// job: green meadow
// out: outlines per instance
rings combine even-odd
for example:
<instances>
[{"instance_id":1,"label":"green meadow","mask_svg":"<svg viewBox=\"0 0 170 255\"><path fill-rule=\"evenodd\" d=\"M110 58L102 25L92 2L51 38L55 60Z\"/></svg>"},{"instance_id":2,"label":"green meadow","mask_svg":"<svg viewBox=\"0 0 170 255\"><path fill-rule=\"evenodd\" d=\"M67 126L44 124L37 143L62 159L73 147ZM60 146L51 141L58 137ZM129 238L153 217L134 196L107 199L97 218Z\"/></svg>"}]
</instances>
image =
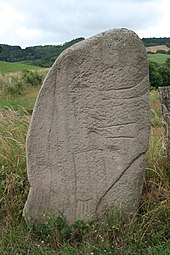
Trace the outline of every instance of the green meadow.
<instances>
[{"instance_id":1,"label":"green meadow","mask_svg":"<svg viewBox=\"0 0 170 255\"><path fill-rule=\"evenodd\" d=\"M38 70L42 69L41 67L29 65L19 63L15 63L11 62L0 61L0 75L9 74L7 73L12 73L25 70Z\"/></svg>"},{"instance_id":2,"label":"green meadow","mask_svg":"<svg viewBox=\"0 0 170 255\"><path fill-rule=\"evenodd\" d=\"M170 59L170 55L168 54L159 54L161 53L149 54L148 52L147 56L148 54L148 59L159 64L164 64L169 57Z\"/></svg>"},{"instance_id":3,"label":"green meadow","mask_svg":"<svg viewBox=\"0 0 170 255\"><path fill-rule=\"evenodd\" d=\"M10 62L0 61L0 75L2 75L17 72L27 70L41 70L42 68L43 67L36 66L14 62ZM148 54L148 59L152 61L157 62L159 64L163 64L165 63L167 58L169 58L169 55L167 54Z\"/></svg>"},{"instance_id":4,"label":"green meadow","mask_svg":"<svg viewBox=\"0 0 170 255\"><path fill-rule=\"evenodd\" d=\"M42 67L30 65L20 63L0 61L0 75L8 74L11 73L18 72L26 70L30 71L31 70L41 70L42 68ZM159 64L163 64L165 63L167 58L169 58L169 55L167 54L161 54L158 53L154 54L148 54L148 59L155 62Z\"/></svg>"}]
</instances>

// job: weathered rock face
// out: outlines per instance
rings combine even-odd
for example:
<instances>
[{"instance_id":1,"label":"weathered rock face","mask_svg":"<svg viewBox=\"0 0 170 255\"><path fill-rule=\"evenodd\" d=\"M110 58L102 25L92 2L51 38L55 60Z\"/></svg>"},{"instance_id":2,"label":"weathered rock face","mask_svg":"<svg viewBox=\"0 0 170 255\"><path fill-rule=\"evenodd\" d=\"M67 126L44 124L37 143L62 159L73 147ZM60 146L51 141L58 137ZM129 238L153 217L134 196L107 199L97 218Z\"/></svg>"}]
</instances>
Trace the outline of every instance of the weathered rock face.
<instances>
[{"instance_id":1,"label":"weathered rock face","mask_svg":"<svg viewBox=\"0 0 170 255\"><path fill-rule=\"evenodd\" d=\"M61 54L52 67L48 74L40 91L33 114L27 139L27 156L28 176L30 184L30 192L24 210L25 219L41 223L44 215L63 216L69 224L79 219L86 221L100 214L108 208L117 207L129 212L133 212L137 208L142 190L149 131L149 100L148 92L149 88L147 59L144 46L138 37L134 32L124 29L119 29L105 32L72 46Z\"/></svg>"}]
</instances>

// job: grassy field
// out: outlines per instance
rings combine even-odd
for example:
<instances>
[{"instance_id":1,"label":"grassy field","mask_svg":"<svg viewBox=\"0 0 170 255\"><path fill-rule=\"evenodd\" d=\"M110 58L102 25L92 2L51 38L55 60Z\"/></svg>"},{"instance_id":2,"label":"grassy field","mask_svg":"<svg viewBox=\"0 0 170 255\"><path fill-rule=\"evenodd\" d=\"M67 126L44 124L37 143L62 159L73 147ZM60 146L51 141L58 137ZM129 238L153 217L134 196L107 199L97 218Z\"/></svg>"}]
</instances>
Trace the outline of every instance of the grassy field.
<instances>
[{"instance_id":1,"label":"grassy field","mask_svg":"<svg viewBox=\"0 0 170 255\"><path fill-rule=\"evenodd\" d=\"M156 53L158 50L163 50L167 52L169 49L170 51L170 48L166 45L154 45L156 46L152 46L146 47L147 53L148 51Z\"/></svg>"},{"instance_id":2,"label":"grassy field","mask_svg":"<svg viewBox=\"0 0 170 255\"><path fill-rule=\"evenodd\" d=\"M28 194L29 186L26 171L25 140L35 100L41 84L22 84L23 88L18 95L18 89L8 90L9 82L7 75L0 83L0 157L0 255L7 255L95 255L166 255L170 254L170 172L162 155L161 147L162 143L163 131L161 120L159 99L158 94L155 90L151 92L151 105L152 123L148 156L148 161L144 186L139 209L133 217L124 217L121 212L115 211L106 212L101 219L86 224L80 221L69 227L60 217L54 220L47 218L44 224L36 226L28 226L23 219L22 212ZM20 75L16 75L13 86L17 86L22 81ZM30 77L34 76L33 72Z\"/></svg>"},{"instance_id":3,"label":"grassy field","mask_svg":"<svg viewBox=\"0 0 170 255\"><path fill-rule=\"evenodd\" d=\"M154 54L146 54L148 55L148 59L152 61L157 62L159 64L164 64L165 63L167 58L170 58L170 55L168 54L161 54L158 53Z\"/></svg>"},{"instance_id":4,"label":"grassy field","mask_svg":"<svg viewBox=\"0 0 170 255\"><path fill-rule=\"evenodd\" d=\"M36 66L29 65L18 63L14 63L10 62L0 61L0 75L9 74L7 73L12 73L25 70L39 70L44 68ZM167 58L170 58L170 55L166 54L148 54L148 59L152 61L157 62L159 64L164 64Z\"/></svg>"},{"instance_id":5,"label":"grassy field","mask_svg":"<svg viewBox=\"0 0 170 255\"><path fill-rule=\"evenodd\" d=\"M2 61L0 61L0 75L7 74L7 73L11 73L25 70L39 70L43 68L41 66L41 68L37 66L25 65L27 64L14 63Z\"/></svg>"}]
</instances>

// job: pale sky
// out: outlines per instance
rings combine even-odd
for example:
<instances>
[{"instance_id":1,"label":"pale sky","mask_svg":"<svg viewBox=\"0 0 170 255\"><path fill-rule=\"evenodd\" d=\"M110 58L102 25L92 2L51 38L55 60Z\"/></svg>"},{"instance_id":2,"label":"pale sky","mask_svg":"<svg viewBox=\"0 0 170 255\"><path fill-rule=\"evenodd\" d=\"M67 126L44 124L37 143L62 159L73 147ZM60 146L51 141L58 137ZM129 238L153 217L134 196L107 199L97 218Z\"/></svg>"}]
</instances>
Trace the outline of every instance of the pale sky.
<instances>
[{"instance_id":1,"label":"pale sky","mask_svg":"<svg viewBox=\"0 0 170 255\"><path fill-rule=\"evenodd\" d=\"M89 0L0 0L0 44L18 45L24 48L28 46L53 44L55 45L63 43L79 37L83 37L87 38L91 36L109 29L116 28L126 28L135 31L140 38L145 37L170 37L170 0Z\"/></svg>"}]
</instances>

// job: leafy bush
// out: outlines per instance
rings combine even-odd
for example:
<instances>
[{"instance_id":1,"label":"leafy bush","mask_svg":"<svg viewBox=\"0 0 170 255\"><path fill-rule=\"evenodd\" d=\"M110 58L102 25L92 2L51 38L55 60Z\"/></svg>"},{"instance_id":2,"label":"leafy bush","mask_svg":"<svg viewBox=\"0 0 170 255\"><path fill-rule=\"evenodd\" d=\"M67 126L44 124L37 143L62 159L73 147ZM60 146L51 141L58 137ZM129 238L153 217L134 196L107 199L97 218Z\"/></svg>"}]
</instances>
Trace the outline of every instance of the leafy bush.
<instances>
[{"instance_id":1,"label":"leafy bush","mask_svg":"<svg viewBox=\"0 0 170 255\"><path fill-rule=\"evenodd\" d=\"M22 74L21 78L23 81L25 83L29 85L34 86L41 85L42 81L44 77L41 75L43 74L41 74L36 71L34 72L35 71L30 71L26 70L22 72Z\"/></svg>"},{"instance_id":2,"label":"leafy bush","mask_svg":"<svg viewBox=\"0 0 170 255\"><path fill-rule=\"evenodd\" d=\"M156 53L166 54L167 52L164 50L157 50Z\"/></svg>"},{"instance_id":3,"label":"leafy bush","mask_svg":"<svg viewBox=\"0 0 170 255\"><path fill-rule=\"evenodd\" d=\"M18 80L14 80L13 82L7 84L6 88L5 89L7 93L12 94L16 94L21 95L23 93L24 89L24 85L22 81Z\"/></svg>"},{"instance_id":4,"label":"leafy bush","mask_svg":"<svg viewBox=\"0 0 170 255\"><path fill-rule=\"evenodd\" d=\"M155 53L151 51L147 51L147 54L155 54Z\"/></svg>"},{"instance_id":5,"label":"leafy bush","mask_svg":"<svg viewBox=\"0 0 170 255\"><path fill-rule=\"evenodd\" d=\"M170 58L167 58L166 62L166 66L170 68Z\"/></svg>"},{"instance_id":6,"label":"leafy bush","mask_svg":"<svg viewBox=\"0 0 170 255\"><path fill-rule=\"evenodd\" d=\"M165 65L160 65L155 62L149 61L149 73L150 85L155 88L158 88L160 86L170 86L170 70L169 66Z\"/></svg>"},{"instance_id":7,"label":"leafy bush","mask_svg":"<svg viewBox=\"0 0 170 255\"><path fill-rule=\"evenodd\" d=\"M39 71L30 71L26 70L20 73L17 73L6 75L2 77L0 77L0 88L1 92L6 92L7 94L16 95L21 95L25 94L29 86L30 87L37 87L41 85L44 78L47 72L47 70Z\"/></svg>"}]
</instances>

